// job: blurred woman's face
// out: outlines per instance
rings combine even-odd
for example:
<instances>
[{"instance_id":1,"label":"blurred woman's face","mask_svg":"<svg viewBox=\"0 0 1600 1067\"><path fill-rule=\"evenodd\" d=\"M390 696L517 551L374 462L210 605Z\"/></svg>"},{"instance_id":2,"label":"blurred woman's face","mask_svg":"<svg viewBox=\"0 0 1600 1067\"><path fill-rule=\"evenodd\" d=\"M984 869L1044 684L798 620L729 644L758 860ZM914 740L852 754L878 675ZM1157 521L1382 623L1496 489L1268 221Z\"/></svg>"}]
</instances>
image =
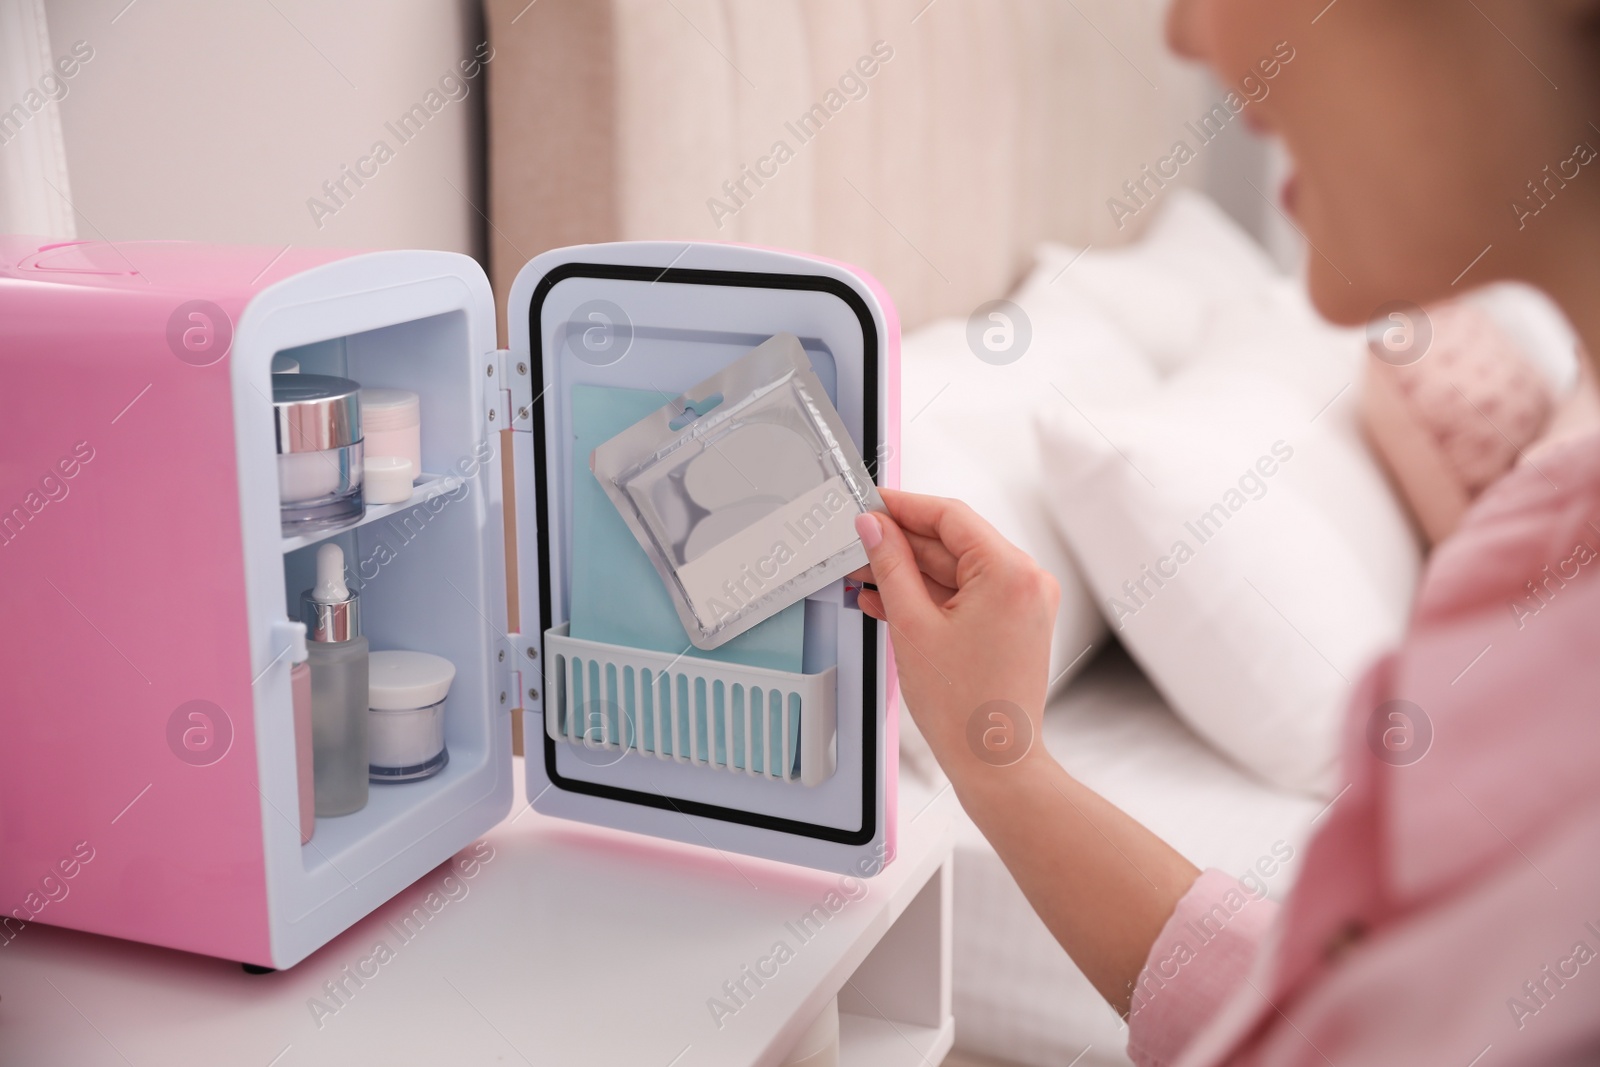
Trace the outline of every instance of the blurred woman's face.
<instances>
[{"instance_id":1,"label":"blurred woman's face","mask_svg":"<svg viewBox=\"0 0 1600 1067\"><path fill-rule=\"evenodd\" d=\"M1295 51L1263 100L1244 109L1257 127L1282 138L1295 165L1281 204L1308 241L1311 299L1326 317L1346 325L1365 322L1379 306L1398 299L1425 304L1490 280L1520 277L1560 295L1559 274L1581 262L1600 267L1594 236L1600 210L1600 119L1600 49L1595 30L1599 0L1174 0L1169 17L1169 41L1180 54L1207 62L1225 84L1235 85L1283 41Z\"/></svg>"}]
</instances>

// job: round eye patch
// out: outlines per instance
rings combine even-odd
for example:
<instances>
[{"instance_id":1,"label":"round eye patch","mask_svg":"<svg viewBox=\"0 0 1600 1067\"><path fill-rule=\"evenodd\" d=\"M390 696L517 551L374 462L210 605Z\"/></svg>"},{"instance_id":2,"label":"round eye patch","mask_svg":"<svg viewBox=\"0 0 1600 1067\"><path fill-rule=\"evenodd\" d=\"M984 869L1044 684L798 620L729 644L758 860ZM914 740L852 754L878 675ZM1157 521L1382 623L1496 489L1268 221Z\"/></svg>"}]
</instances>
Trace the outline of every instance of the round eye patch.
<instances>
[{"instance_id":1,"label":"round eye patch","mask_svg":"<svg viewBox=\"0 0 1600 1067\"><path fill-rule=\"evenodd\" d=\"M746 423L718 438L684 468L683 488L693 502L712 512L755 498L775 497L785 502L796 498L825 481L825 474L812 447L798 433L774 423Z\"/></svg>"},{"instance_id":2,"label":"round eye patch","mask_svg":"<svg viewBox=\"0 0 1600 1067\"><path fill-rule=\"evenodd\" d=\"M788 501L774 496L750 498L710 513L697 522L685 541L682 552L685 563L698 559L703 554L783 506Z\"/></svg>"}]
</instances>

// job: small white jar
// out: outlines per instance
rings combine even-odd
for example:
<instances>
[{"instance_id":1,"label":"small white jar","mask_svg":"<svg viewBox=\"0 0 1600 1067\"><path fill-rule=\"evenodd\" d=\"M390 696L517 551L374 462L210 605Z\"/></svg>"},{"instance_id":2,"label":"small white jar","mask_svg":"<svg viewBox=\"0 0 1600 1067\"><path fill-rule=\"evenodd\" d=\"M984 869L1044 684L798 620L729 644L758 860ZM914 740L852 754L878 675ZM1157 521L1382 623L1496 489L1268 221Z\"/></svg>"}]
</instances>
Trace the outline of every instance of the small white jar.
<instances>
[{"instance_id":1,"label":"small white jar","mask_svg":"<svg viewBox=\"0 0 1600 1067\"><path fill-rule=\"evenodd\" d=\"M411 651L378 651L369 656L369 779L374 783L414 781L431 777L448 765L444 713L447 694L456 672L451 661L433 654Z\"/></svg>"},{"instance_id":2,"label":"small white jar","mask_svg":"<svg viewBox=\"0 0 1600 1067\"><path fill-rule=\"evenodd\" d=\"M413 494L414 469L410 460L393 456L365 456L364 460L363 491L366 504L373 505L401 504L407 502Z\"/></svg>"},{"instance_id":3,"label":"small white jar","mask_svg":"<svg viewBox=\"0 0 1600 1067\"><path fill-rule=\"evenodd\" d=\"M411 460L413 480L423 473L420 451L420 400L417 393L407 390L377 387L364 387L361 391L361 400L365 445L365 456L369 458L394 457Z\"/></svg>"}]
</instances>

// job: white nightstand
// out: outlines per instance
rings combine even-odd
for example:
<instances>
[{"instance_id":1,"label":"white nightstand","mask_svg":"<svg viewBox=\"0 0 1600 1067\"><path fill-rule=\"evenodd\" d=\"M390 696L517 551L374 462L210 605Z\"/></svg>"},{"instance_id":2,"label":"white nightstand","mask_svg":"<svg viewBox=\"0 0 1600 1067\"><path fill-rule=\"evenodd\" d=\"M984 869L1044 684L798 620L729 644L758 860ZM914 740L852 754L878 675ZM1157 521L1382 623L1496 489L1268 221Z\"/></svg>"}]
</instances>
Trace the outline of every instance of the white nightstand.
<instances>
[{"instance_id":1,"label":"white nightstand","mask_svg":"<svg viewBox=\"0 0 1600 1067\"><path fill-rule=\"evenodd\" d=\"M238 964L33 924L0 950L0 1061L9 1067L182 1064L270 1067L430 1064L618 1065L622 1067L776 1064L835 993L840 997L842 1063L876 1067L938 1065L954 1041L951 1011L951 867L953 796L931 796L907 782L901 787L899 854L881 877L863 881L550 819L528 810L519 794L512 817L446 864L288 972L248 976ZM174 894L204 892L204 887L174 886Z\"/></svg>"}]
</instances>

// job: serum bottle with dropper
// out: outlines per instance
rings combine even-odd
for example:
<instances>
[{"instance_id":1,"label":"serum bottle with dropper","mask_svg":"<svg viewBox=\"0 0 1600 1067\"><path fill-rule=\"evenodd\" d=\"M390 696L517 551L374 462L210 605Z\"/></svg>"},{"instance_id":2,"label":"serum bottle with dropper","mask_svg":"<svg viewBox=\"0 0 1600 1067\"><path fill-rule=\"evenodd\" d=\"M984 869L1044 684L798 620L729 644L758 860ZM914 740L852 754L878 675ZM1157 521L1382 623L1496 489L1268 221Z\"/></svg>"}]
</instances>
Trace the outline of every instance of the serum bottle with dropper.
<instances>
[{"instance_id":1,"label":"serum bottle with dropper","mask_svg":"<svg viewBox=\"0 0 1600 1067\"><path fill-rule=\"evenodd\" d=\"M368 802L368 680L369 647L367 639L362 635L359 597L348 589L344 575L344 552L338 544L328 543L318 548L316 585L302 595L301 618L306 627L311 677L313 755L316 814L318 818L345 815L361 810Z\"/></svg>"}]
</instances>

